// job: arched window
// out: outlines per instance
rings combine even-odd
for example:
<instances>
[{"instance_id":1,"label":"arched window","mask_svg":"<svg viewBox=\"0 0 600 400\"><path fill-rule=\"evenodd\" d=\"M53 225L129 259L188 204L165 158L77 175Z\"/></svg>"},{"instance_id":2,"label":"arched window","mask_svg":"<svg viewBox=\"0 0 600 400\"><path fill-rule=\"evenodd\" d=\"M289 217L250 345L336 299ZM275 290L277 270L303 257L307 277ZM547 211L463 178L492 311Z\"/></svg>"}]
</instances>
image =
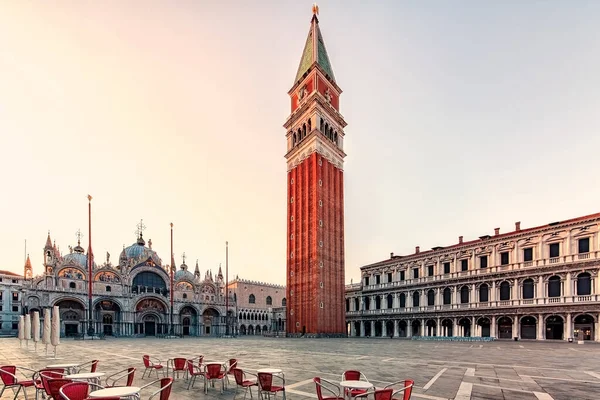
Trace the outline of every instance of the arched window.
<instances>
[{"instance_id":1,"label":"arched window","mask_svg":"<svg viewBox=\"0 0 600 400\"><path fill-rule=\"evenodd\" d=\"M338 141L338 137L337 130L334 134L334 141L337 145Z\"/></svg>"},{"instance_id":2,"label":"arched window","mask_svg":"<svg viewBox=\"0 0 600 400\"><path fill-rule=\"evenodd\" d=\"M297 142L297 137L295 132L293 135L293 146L295 146Z\"/></svg>"},{"instance_id":3,"label":"arched window","mask_svg":"<svg viewBox=\"0 0 600 400\"><path fill-rule=\"evenodd\" d=\"M282 307L285 307L287 303L286 298L283 298L281 304Z\"/></svg>"},{"instance_id":4,"label":"arched window","mask_svg":"<svg viewBox=\"0 0 600 400\"><path fill-rule=\"evenodd\" d=\"M432 306L435 305L435 293L433 289L430 289L427 294L428 302L428 306Z\"/></svg>"},{"instance_id":5,"label":"arched window","mask_svg":"<svg viewBox=\"0 0 600 400\"><path fill-rule=\"evenodd\" d=\"M586 295L590 295L591 293L591 277L589 273L585 272L580 274L577 277L577 295L581 296Z\"/></svg>"},{"instance_id":6,"label":"arched window","mask_svg":"<svg viewBox=\"0 0 600 400\"><path fill-rule=\"evenodd\" d=\"M406 295L405 293L401 293L400 296L400 308L405 308L406 306Z\"/></svg>"},{"instance_id":7,"label":"arched window","mask_svg":"<svg viewBox=\"0 0 600 400\"><path fill-rule=\"evenodd\" d=\"M323 132L324 130L324 121L321 117L320 122L320 131Z\"/></svg>"},{"instance_id":8,"label":"arched window","mask_svg":"<svg viewBox=\"0 0 600 400\"><path fill-rule=\"evenodd\" d=\"M301 141L303 138L302 133L300 127L297 131L298 141Z\"/></svg>"},{"instance_id":9,"label":"arched window","mask_svg":"<svg viewBox=\"0 0 600 400\"><path fill-rule=\"evenodd\" d=\"M252 294L250 294L249 297L249 303L251 304L255 304L255 296Z\"/></svg>"},{"instance_id":10,"label":"arched window","mask_svg":"<svg viewBox=\"0 0 600 400\"><path fill-rule=\"evenodd\" d=\"M413 307L418 307L419 305L420 295L421 294L417 291L413 293Z\"/></svg>"},{"instance_id":11,"label":"arched window","mask_svg":"<svg viewBox=\"0 0 600 400\"><path fill-rule=\"evenodd\" d=\"M370 298L367 296L365 296L364 299L364 310L369 310L370 308Z\"/></svg>"},{"instance_id":12,"label":"arched window","mask_svg":"<svg viewBox=\"0 0 600 400\"><path fill-rule=\"evenodd\" d=\"M523 281L523 299L533 299L534 297L534 283L533 279L530 278Z\"/></svg>"},{"instance_id":13,"label":"arched window","mask_svg":"<svg viewBox=\"0 0 600 400\"><path fill-rule=\"evenodd\" d=\"M381 298L380 296L376 296L375 299L375 309L380 309L381 307Z\"/></svg>"},{"instance_id":14,"label":"arched window","mask_svg":"<svg viewBox=\"0 0 600 400\"><path fill-rule=\"evenodd\" d=\"M271 296L267 296L266 301L266 305L272 305L272 300Z\"/></svg>"},{"instance_id":15,"label":"arched window","mask_svg":"<svg viewBox=\"0 0 600 400\"><path fill-rule=\"evenodd\" d=\"M349 312L350 310L350 299L347 298L345 302L346 304L346 312Z\"/></svg>"},{"instance_id":16,"label":"arched window","mask_svg":"<svg viewBox=\"0 0 600 400\"><path fill-rule=\"evenodd\" d=\"M325 128L323 132L322 130L323 135L327 136L328 130L329 132L329 127L328 123L325 123Z\"/></svg>"},{"instance_id":17,"label":"arched window","mask_svg":"<svg viewBox=\"0 0 600 400\"><path fill-rule=\"evenodd\" d=\"M70 288L74 289L76 288L76 284L74 282L70 282L69 285Z\"/></svg>"},{"instance_id":18,"label":"arched window","mask_svg":"<svg viewBox=\"0 0 600 400\"><path fill-rule=\"evenodd\" d=\"M449 305L452 303L451 300L451 289L449 288L445 288L443 292L443 304L445 305Z\"/></svg>"},{"instance_id":19,"label":"arched window","mask_svg":"<svg viewBox=\"0 0 600 400\"><path fill-rule=\"evenodd\" d=\"M357 311L360 309L360 303L359 298L354 298L354 310Z\"/></svg>"},{"instance_id":20,"label":"arched window","mask_svg":"<svg viewBox=\"0 0 600 400\"><path fill-rule=\"evenodd\" d=\"M155 288L166 289L166 284L164 280L158 274L149 271L145 271L140 273L136 275L133 281L133 286L138 286Z\"/></svg>"},{"instance_id":21,"label":"arched window","mask_svg":"<svg viewBox=\"0 0 600 400\"><path fill-rule=\"evenodd\" d=\"M482 284L479 289L479 302L488 302L489 300L489 288L487 284Z\"/></svg>"},{"instance_id":22,"label":"arched window","mask_svg":"<svg viewBox=\"0 0 600 400\"><path fill-rule=\"evenodd\" d=\"M390 294L388 294L387 299L387 308L389 309L393 308L393 296Z\"/></svg>"},{"instance_id":23,"label":"arched window","mask_svg":"<svg viewBox=\"0 0 600 400\"><path fill-rule=\"evenodd\" d=\"M561 280L559 276L552 276L548 281L548 297L560 297L561 295Z\"/></svg>"},{"instance_id":24,"label":"arched window","mask_svg":"<svg viewBox=\"0 0 600 400\"><path fill-rule=\"evenodd\" d=\"M306 124L303 124L302 128L303 136L304 137L306 136L307 132L306 128Z\"/></svg>"},{"instance_id":25,"label":"arched window","mask_svg":"<svg viewBox=\"0 0 600 400\"><path fill-rule=\"evenodd\" d=\"M469 302L469 289L467 286L463 286L460 291L461 303L464 304Z\"/></svg>"},{"instance_id":26,"label":"arched window","mask_svg":"<svg viewBox=\"0 0 600 400\"><path fill-rule=\"evenodd\" d=\"M309 134L312 130L312 122L310 118L307 123L308 123L308 132Z\"/></svg>"},{"instance_id":27,"label":"arched window","mask_svg":"<svg viewBox=\"0 0 600 400\"><path fill-rule=\"evenodd\" d=\"M505 281L500 284L500 299L501 301L510 300L510 284L506 281Z\"/></svg>"},{"instance_id":28,"label":"arched window","mask_svg":"<svg viewBox=\"0 0 600 400\"><path fill-rule=\"evenodd\" d=\"M111 286L106 286L105 291L107 292L111 292Z\"/></svg>"}]
</instances>

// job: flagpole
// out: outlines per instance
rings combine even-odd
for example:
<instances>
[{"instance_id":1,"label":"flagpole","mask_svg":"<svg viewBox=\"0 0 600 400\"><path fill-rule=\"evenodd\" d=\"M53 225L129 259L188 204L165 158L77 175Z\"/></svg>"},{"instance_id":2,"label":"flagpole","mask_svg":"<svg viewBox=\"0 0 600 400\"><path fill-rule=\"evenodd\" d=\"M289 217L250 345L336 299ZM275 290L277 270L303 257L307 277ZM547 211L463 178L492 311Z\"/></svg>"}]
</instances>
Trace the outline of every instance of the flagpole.
<instances>
[{"instance_id":1,"label":"flagpole","mask_svg":"<svg viewBox=\"0 0 600 400\"><path fill-rule=\"evenodd\" d=\"M89 230L88 261L88 311L89 318L88 335L93 337L95 332L94 326L93 315L93 302L92 297L93 273L92 269L93 261L92 240L91 225L91 204L92 196L88 194L88 220Z\"/></svg>"},{"instance_id":2,"label":"flagpole","mask_svg":"<svg viewBox=\"0 0 600 400\"><path fill-rule=\"evenodd\" d=\"M226 276L225 293L226 311L225 309L226 319L226 336L229 336L229 315L228 310L229 312L228 305L228 297L229 299L228 292L228 241L226 241Z\"/></svg>"},{"instance_id":3,"label":"flagpole","mask_svg":"<svg viewBox=\"0 0 600 400\"><path fill-rule=\"evenodd\" d=\"M173 247L173 223L170 223L171 231L171 257L170 280L170 335L174 335L174 314L173 316L174 308L174 303L173 282L174 276L173 272L175 267Z\"/></svg>"}]
</instances>

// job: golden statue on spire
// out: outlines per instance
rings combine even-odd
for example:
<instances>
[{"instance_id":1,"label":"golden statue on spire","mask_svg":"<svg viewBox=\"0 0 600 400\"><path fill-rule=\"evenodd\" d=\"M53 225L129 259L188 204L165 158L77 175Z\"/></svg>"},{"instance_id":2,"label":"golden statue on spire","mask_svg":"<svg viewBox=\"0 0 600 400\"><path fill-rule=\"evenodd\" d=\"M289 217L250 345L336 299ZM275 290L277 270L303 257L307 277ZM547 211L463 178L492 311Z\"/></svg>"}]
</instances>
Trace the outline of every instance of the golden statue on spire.
<instances>
[{"instance_id":1,"label":"golden statue on spire","mask_svg":"<svg viewBox=\"0 0 600 400\"><path fill-rule=\"evenodd\" d=\"M319 13L319 8L317 4L318 3L313 3L312 7L312 11L314 15L318 15Z\"/></svg>"}]
</instances>

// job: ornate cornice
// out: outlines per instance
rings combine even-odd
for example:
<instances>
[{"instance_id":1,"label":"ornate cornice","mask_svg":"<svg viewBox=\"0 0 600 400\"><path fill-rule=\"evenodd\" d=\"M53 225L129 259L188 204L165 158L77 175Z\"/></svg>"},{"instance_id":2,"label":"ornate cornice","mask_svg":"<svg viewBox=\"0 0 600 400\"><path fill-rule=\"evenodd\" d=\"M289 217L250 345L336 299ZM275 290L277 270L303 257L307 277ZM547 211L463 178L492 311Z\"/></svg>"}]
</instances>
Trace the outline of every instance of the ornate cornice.
<instances>
[{"instance_id":1,"label":"ornate cornice","mask_svg":"<svg viewBox=\"0 0 600 400\"><path fill-rule=\"evenodd\" d=\"M334 147L326 141L322 139L322 135L318 131L314 130L305 141L305 142L291 150L286 156L287 160L288 172L298 166L315 152L321 155L337 168L343 171L343 159L346 155L339 149Z\"/></svg>"}]
</instances>

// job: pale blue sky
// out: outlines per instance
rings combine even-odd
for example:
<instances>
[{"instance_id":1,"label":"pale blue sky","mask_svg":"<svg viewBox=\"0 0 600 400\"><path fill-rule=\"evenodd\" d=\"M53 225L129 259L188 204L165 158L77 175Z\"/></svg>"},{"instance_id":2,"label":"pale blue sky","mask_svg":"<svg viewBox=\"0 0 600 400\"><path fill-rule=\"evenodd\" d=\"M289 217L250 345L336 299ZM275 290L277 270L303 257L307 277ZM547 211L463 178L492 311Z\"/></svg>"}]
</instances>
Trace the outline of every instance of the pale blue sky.
<instances>
[{"instance_id":1,"label":"pale blue sky","mask_svg":"<svg viewBox=\"0 0 600 400\"><path fill-rule=\"evenodd\" d=\"M175 252L178 266L185 250L191 268L198 258L202 272L225 262L224 241L230 241L230 275L285 284L286 206L284 122L290 112L288 97L309 27L312 2L292 1L160 1L112 2L5 2L0 5L0 160L6 194L0 199L0 248L4 257L0 269L22 272L24 238L37 274L41 271L42 251L48 228L65 253L78 228L87 231L87 193L94 195L94 246L96 258L104 259L107 250L115 262L123 245L135 242L135 226L142 217L155 249L166 263L169 259L169 222L175 222ZM347 119L345 181L346 278L357 280L360 266L398 254L456 243L460 234L468 240L499 228L505 233L521 220L523 228L600 211L597 154L600 147L600 29L600 1L339 1L319 1L321 28L337 80L342 89L341 112Z\"/></svg>"}]
</instances>

